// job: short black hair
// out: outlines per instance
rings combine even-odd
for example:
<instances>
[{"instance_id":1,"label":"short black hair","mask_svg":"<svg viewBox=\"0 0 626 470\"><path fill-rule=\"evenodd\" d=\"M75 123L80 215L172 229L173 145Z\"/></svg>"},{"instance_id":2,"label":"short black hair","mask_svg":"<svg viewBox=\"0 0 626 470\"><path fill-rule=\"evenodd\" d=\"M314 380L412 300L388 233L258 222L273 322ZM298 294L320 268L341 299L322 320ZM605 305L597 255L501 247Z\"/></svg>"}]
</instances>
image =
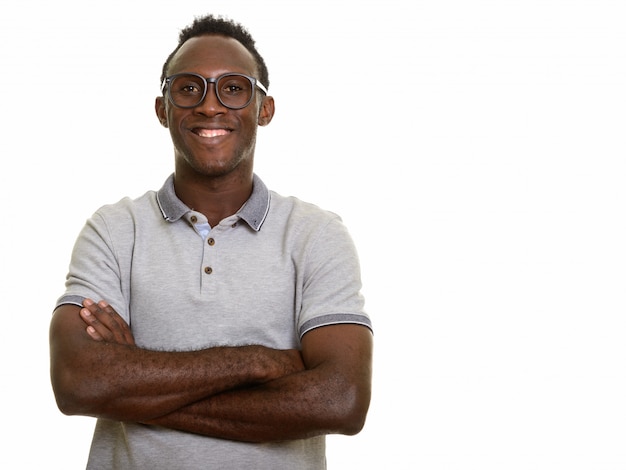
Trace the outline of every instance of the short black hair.
<instances>
[{"instance_id":1,"label":"short black hair","mask_svg":"<svg viewBox=\"0 0 626 470\"><path fill-rule=\"evenodd\" d=\"M170 54L162 67L161 82L165 79L169 65L173 57L176 53L186 41L192 38L207 35L220 35L232 38L238 41L251 53L255 60L258 68L259 77L257 77L262 84L269 88L269 75L267 67L263 58L258 51L254 40L246 28L240 24L221 16L206 15L201 17L196 17L192 24L181 30L177 47Z\"/></svg>"}]
</instances>

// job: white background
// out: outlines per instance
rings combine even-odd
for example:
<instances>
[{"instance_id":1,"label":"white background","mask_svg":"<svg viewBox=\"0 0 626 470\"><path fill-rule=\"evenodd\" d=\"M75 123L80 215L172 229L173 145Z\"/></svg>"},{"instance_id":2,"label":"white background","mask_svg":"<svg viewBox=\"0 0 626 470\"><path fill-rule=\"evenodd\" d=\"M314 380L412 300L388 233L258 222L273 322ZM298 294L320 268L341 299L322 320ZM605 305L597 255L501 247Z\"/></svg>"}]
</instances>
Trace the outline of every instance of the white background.
<instances>
[{"instance_id":1,"label":"white background","mask_svg":"<svg viewBox=\"0 0 626 470\"><path fill-rule=\"evenodd\" d=\"M626 469L626 301L625 144L626 106L626 8L621 0L227 1L23 1L2 3L0 14L0 54L2 250L1 394L3 438L0 467L83 469L93 425L89 418L63 416L56 408L49 383L47 330L53 303L61 293L72 244L85 219L100 205L159 188L174 165L169 137L152 112L162 64L176 43L179 30L203 13L225 14L248 26L268 64L278 113L270 126L259 131L255 169L273 190L308 200L342 215L360 250L367 303L376 331L374 394L367 426L357 437L329 437L329 469Z\"/></svg>"}]
</instances>

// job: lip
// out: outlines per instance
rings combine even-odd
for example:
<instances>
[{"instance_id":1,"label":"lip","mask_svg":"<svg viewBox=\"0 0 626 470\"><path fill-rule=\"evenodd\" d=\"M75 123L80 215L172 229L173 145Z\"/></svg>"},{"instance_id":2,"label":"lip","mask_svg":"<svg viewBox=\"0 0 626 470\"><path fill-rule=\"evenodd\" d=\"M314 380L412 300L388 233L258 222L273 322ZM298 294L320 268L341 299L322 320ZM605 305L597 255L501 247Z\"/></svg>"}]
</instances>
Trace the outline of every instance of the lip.
<instances>
[{"instance_id":1,"label":"lip","mask_svg":"<svg viewBox=\"0 0 626 470\"><path fill-rule=\"evenodd\" d=\"M191 132L197 136L204 139L211 139L225 136L229 135L232 131L226 128L215 128L199 127L195 127L190 129Z\"/></svg>"},{"instance_id":2,"label":"lip","mask_svg":"<svg viewBox=\"0 0 626 470\"><path fill-rule=\"evenodd\" d=\"M226 137L232 133L234 129L230 126L223 122L215 121L211 122L203 121L197 121L195 122L190 122L185 126L188 132L201 139L206 140L217 139Z\"/></svg>"}]
</instances>

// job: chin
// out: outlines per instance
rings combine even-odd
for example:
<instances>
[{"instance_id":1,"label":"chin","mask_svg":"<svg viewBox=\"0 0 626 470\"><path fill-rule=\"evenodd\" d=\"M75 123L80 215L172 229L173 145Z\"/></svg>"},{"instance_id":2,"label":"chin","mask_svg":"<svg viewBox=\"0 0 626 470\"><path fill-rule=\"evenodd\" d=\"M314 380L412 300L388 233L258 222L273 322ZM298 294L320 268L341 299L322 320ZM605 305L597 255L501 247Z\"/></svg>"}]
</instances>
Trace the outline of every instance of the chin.
<instances>
[{"instance_id":1,"label":"chin","mask_svg":"<svg viewBox=\"0 0 626 470\"><path fill-rule=\"evenodd\" d=\"M253 159L251 157L241 156L233 158L217 158L214 156L206 156L206 158L190 156L179 156L176 166L178 171L182 171L189 174L195 174L202 177L222 177L230 174L234 172L240 172L247 173L252 170Z\"/></svg>"}]
</instances>

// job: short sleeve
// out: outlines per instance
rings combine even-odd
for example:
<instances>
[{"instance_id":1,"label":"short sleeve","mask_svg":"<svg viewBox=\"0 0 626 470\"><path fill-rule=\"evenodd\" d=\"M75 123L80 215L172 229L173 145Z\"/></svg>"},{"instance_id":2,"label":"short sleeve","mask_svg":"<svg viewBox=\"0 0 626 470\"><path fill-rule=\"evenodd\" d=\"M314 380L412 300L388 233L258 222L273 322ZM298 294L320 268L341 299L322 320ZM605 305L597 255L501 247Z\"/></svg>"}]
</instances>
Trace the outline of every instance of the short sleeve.
<instances>
[{"instance_id":1,"label":"short sleeve","mask_svg":"<svg viewBox=\"0 0 626 470\"><path fill-rule=\"evenodd\" d=\"M371 320L364 310L364 299L361 293L362 286L359 259L353 240L339 217L335 215L324 227L320 227L318 232L308 248L302 294L302 307L298 328L300 337L312 329L323 326L343 323L360 324L372 329Z\"/></svg>"},{"instance_id":2,"label":"short sleeve","mask_svg":"<svg viewBox=\"0 0 626 470\"><path fill-rule=\"evenodd\" d=\"M127 296L122 287L122 278L119 261L119 255L116 251L116 245L110 234L103 209L101 209L88 220L77 238L72 252L69 270L65 283L66 291L58 300L56 305L69 304L81 305L84 298L90 298L95 301L106 300L125 320L129 321Z\"/></svg>"}]
</instances>

